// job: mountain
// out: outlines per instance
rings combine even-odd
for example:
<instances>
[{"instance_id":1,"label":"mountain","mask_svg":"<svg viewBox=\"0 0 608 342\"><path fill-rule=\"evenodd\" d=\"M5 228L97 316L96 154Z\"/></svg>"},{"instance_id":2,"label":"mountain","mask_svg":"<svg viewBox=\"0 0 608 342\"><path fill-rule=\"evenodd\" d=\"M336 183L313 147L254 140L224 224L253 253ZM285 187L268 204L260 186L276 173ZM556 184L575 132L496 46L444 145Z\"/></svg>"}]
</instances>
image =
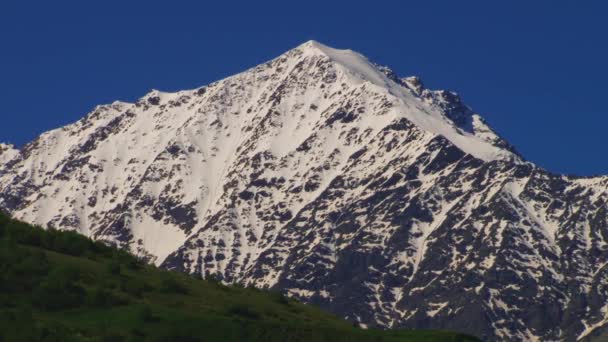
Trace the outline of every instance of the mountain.
<instances>
[{"instance_id":1,"label":"mountain","mask_svg":"<svg viewBox=\"0 0 608 342\"><path fill-rule=\"evenodd\" d=\"M253 288L233 287L147 266L129 254L103 245L73 232L47 231L13 220L0 213L0 280L0 341L188 341L362 341L433 341L474 342L475 338L460 334L438 331L386 331L357 329L350 324L320 310L287 298L278 292L263 291Z\"/></svg>"},{"instance_id":2,"label":"mountain","mask_svg":"<svg viewBox=\"0 0 608 342\"><path fill-rule=\"evenodd\" d=\"M404 78L350 50L338 50L310 41L268 62L231 77L196 89L174 93L153 91L134 103L117 102L97 107L79 122L45 133L16 152L12 146L0 155L0 208L17 218L47 227L77 231L92 238L123 248L166 269L219 278L223 281L279 290L306 303L313 303L366 327L451 329L470 333L488 340L574 340L599 333L608 322L608 222L607 207L608 177L584 178L553 174L527 161L453 92L428 90L417 77Z\"/></svg>"},{"instance_id":3,"label":"mountain","mask_svg":"<svg viewBox=\"0 0 608 342\"><path fill-rule=\"evenodd\" d=\"M19 151L12 145L0 143L0 165L3 165L10 160L11 160L17 157L19 153Z\"/></svg>"}]
</instances>

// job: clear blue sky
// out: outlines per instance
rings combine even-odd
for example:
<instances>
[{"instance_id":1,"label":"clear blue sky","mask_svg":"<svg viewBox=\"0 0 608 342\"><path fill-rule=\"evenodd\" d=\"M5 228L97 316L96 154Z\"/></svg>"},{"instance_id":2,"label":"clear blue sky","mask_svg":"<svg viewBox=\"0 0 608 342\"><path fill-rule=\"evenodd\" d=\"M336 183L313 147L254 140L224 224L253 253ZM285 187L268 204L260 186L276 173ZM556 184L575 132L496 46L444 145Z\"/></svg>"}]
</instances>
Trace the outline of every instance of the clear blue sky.
<instances>
[{"instance_id":1,"label":"clear blue sky","mask_svg":"<svg viewBox=\"0 0 608 342\"><path fill-rule=\"evenodd\" d=\"M0 7L0 140L22 146L42 132L77 120L98 104L115 100L134 101L152 88L169 91L196 87L230 75L265 61L309 39L314 39L336 48L350 48L394 69L400 75L419 75L429 88L445 88L458 91L469 105L479 112L528 159L552 171L585 175L608 174L608 101L608 1L366 1L163 1L94 1L26 1L6 0Z\"/></svg>"}]
</instances>

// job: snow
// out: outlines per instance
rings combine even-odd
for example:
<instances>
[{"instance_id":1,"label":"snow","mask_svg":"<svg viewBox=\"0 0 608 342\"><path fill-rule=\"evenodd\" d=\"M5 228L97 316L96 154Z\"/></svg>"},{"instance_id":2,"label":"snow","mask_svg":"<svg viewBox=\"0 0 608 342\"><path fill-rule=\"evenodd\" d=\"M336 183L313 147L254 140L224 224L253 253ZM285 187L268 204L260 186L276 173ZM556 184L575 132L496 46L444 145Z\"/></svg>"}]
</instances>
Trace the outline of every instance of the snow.
<instances>
[{"instance_id":1,"label":"snow","mask_svg":"<svg viewBox=\"0 0 608 342\"><path fill-rule=\"evenodd\" d=\"M289 295L292 296L296 296L300 298L307 298L313 296L315 293L312 291L304 289L295 289L295 288L289 290Z\"/></svg>"},{"instance_id":2,"label":"snow","mask_svg":"<svg viewBox=\"0 0 608 342\"><path fill-rule=\"evenodd\" d=\"M435 134L442 135L465 152L485 161L500 159L510 159L514 160L519 159L510 152L492 145L484 139L467 132L460 131L439 112L434 108L419 102L420 108L412 108L411 103L415 103L413 95L405 88L391 80L369 62L367 58L351 50L340 50L329 47L315 41L310 41L300 46L306 51L315 50L320 51L344 68L352 77L355 82L368 82L378 87L380 91L386 91L398 99L401 103L399 114L405 117L420 127Z\"/></svg>"},{"instance_id":3,"label":"snow","mask_svg":"<svg viewBox=\"0 0 608 342\"><path fill-rule=\"evenodd\" d=\"M3 164L13 159L18 156L19 152L13 145L9 144L0 143L0 168L1 168Z\"/></svg>"},{"instance_id":4,"label":"snow","mask_svg":"<svg viewBox=\"0 0 608 342\"><path fill-rule=\"evenodd\" d=\"M18 150L0 143L0 191L12 194L32 185L33 192L24 196L27 203L10 214L41 225L60 224L64 218L76 218L74 225L59 227L115 243L160 264L170 256L175 260L171 266L193 272L222 273L227 282L238 281L259 286L275 286L282 278L292 285L288 294L307 299L318 295L329 303L340 301L339 281L328 285L322 275L332 273L343 256L361 253L368 260L390 260L384 269L368 265L360 283L367 293L361 306L374 308L369 322L394 327L417 317L418 308L407 307L410 298L443 286L448 274L453 280L469 272L483 273L506 265L499 252L521 245L530 253L513 252L517 260L508 260L516 275L537 277L548 273L559 283L566 277L539 248L560 256L559 239L563 223L572 211L582 218L569 226L568 236L583 240L585 253L591 246L589 218L598 213L589 209L592 203L605 203L608 190L608 177L578 178L563 177L566 193L582 193L583 201L574 200L567 209L550 210L551 201L526 197L526 188L531 177L514 177L515 168L521 166L543 172L505 149L492 145L500 139L481 117L473 114L470 131L456 126L438 106L423 100L421 95L389 78L364 56L350 50L337 50L311 40L267 63L197 89L171 93L153 90L135 103L116 102L97 107L86 117L71 125L44 133L22 161ZM479 282L464 288L496 311L516 312L490 283ZM438 170L424 170L452 145L488 164L464 158ZM440 296L426 298L419 311L433 317L455 315L449 303ZM417 196L429 216L413 219L407 227L395 217ZM585 269L579 287L589 290L607 261L601 260ZM472 219L477 209L497 204L517 218L482 216ZM532 333L495 324L496 332L506 337L537 338ZM443 268L424 269L433 258L448 260ZM348 110L352 119L329 121L340 110ZM414 126L396 130L388 128L404 119ZM73 161L84 160L83 165L63 172ZM352 230L337 226L345 218L353 225ZM488 254L476 258L478 241ZM1 168L10 160L17 161L10 171ZM518 284L503 284L507 289L518 290ZM413 89L420 80L407 78ZM182 214L193 211L192 223ZM339 189L328 201L322 196ZM433 150L438 136L446 137ZM464 230L475 240L465 241ZM595 243L606 246L601 235ZM343 187L329 187L340 180ZM290 214L279 220L276 214ZM371 186L375 180L384 185ZM403 199L403 205L391 206Z\"/></svg>"},{"instance_id":5,"label":"snow","mask_svg":"<svg viewBox=\"0 0 608 342\"><path fill-rule=\"evenodd\" d=\"M157 257L156 263L160 263L172 252L181 246L185 240L186 234L181 230L179 228L172 225L165 225L159 226L154 219L148 216L144 216L141 221L133 225L133 234L135 239L137 240L141 239L146 242L145 245L146 250Z\"/></svg>"},{"instance_id":6,"label":"snow","mask_svg":"<svg viewBox=\"0 0 608 342\"><path fill-rule=\"evenodd\" d=\"M429 303L428 305L434 309L428 309L426 313L428 317L433 317L442 310L450 303L448 302L444 302L440 303Z\"/></svg>"},{"instance_id":7,"label":"snow","mask_svg":"<svg viewBox=\"0 0 608 342\"><path fill-rule=\"evenodd\" d=\"M603 305L600 311L604 316L603 318L594 323L590 323L586 320L582 320L582 323L584 327L583 331L578 335L577 340L581 340L586 337L590 334L596 329L605 325L608 324L608 305Z\"/></svg>"}]
</instances>

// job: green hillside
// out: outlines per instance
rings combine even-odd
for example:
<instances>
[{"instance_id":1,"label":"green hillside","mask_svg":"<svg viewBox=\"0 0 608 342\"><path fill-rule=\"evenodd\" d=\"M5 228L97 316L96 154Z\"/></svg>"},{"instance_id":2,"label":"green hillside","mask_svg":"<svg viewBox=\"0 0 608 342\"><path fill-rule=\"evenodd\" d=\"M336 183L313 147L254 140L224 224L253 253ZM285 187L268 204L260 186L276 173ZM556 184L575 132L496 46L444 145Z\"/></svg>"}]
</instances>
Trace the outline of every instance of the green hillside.
<instances>
[{"instance_id":1,"label":"green hillside","mask_svg":"<svg viewBox=\"0 0 608 342\"><path fill-rule=\"evenodd\" d=\"M448 332L430 331L384 331L359 329L317 308L299 303L280 294L256 289L227 286L177 273L164 271L142 263L125 252L114 249L71 232L46 231L11 219L0 213L0 341L333 341L476 341L472 337Z\"/></svg>"}]
</instances>

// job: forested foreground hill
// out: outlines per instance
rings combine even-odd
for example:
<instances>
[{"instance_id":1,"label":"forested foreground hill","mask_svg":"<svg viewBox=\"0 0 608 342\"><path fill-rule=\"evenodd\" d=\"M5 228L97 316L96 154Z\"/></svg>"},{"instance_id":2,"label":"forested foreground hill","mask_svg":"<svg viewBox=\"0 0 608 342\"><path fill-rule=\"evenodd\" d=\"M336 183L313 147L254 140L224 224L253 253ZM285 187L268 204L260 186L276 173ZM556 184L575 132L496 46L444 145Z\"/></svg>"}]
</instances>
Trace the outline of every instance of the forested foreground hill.
<instances>
[{"instance_id":1,"label":"forested foreground hill","mask_svg":"<svg viewBox=\"0 0 608 342\"><path fill-rule=\"evenodd\" d=\"M314 307L305 305L276 293L247 288L223 285L217 282L199 279L179 273L164 271L142 263L126 252L114 249L75 233L40 229L0 214L0 335L3 341L254 341L476 341L475 338L455 333L435 331L384 331L360 329Z\"/></svg>"}]
</instances>

